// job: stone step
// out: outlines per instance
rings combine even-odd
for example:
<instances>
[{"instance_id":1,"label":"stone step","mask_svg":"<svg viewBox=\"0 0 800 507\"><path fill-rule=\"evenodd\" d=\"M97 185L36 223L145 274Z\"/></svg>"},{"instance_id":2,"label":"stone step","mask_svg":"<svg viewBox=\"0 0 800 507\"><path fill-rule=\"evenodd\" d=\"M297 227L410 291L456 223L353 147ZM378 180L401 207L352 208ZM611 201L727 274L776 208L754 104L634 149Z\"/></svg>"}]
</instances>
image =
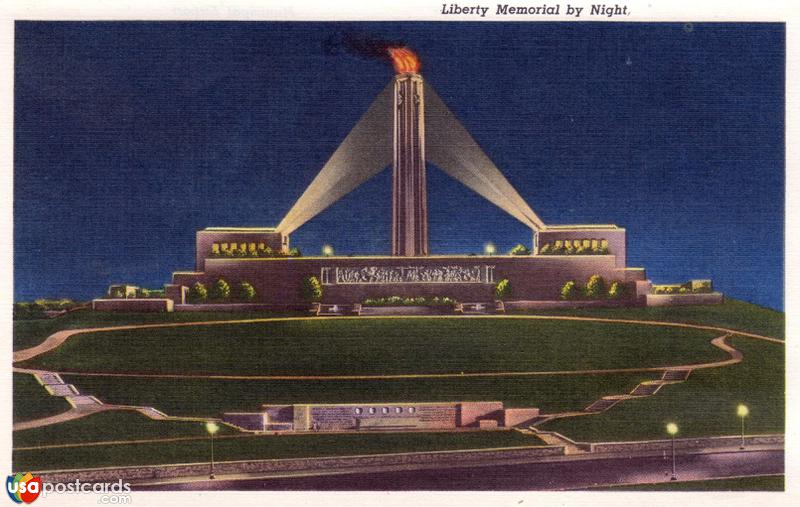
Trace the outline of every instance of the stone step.
<instances>
[{"instance_id":1,"label":"stone step","mask_svg":"<svg viewBox=\"0 0 800 507\"><path fill-rule=\"evenodd\" d=\"M74 386L70 384L50 384L45 386L46 390L53 396L67 397L68 396L74 396L79 394L78 390Z\"/></svg>"},{"instance_id":2,"label":"stone step","mask_svg":"<svg viewBox=\"0 0 800 507\"><path fill-rule=\"evenodd\" d=\"M84 395L79 395L77 396L72 396L68 397L71 402L77 407L84 406L99 405L101 404L97 399L92 396Z\"/></svg>"},{"instance_id":3,"label":"stone step","mask_svg":"<svg viewBox=\"0 0 800 507\"><path fill-rule=\"evenodd\" d=\"M662 376L662 380L675 381L683 381L687 380L692 370L686 369L680 370L666 370Z\"/></svg>"},{"instance_id":4,"label":"stone step","mask_svg":"<svg viewBox=\"0 0 800 507\"><path fill-rule=\"evenodd\" d=\"M152 407L143 407L139 409L140 414L141 413L152 419L162 420L163 419L167 419L168 417L166 414Z\"/></svg>"},{"instance_id":5,"label":"stone step","mask_svg":"<svg viewBox=\"0 0 800 507\"><path fill-rule=\"evenodd\" d=\"M647 396L655 394L660 388L664 384L658 383L654 383L646 384L642 383L637 386L631 393L631 395L636 396Z\"/></svg>"},{"instance_id":6,"label":"stone step","mask_svg":"<svg viewBox=\"0 0 800 507\"><path fill-rule=\"evenodd\" d=\"M604 399L598 400L594 402L583 410L586 412L601 412L606 410L620 401L619 397L618 399Z\"/></svg>"},{"instance_id":7,"label":"stone step","mask_svg":"<svg viewBox=\"0 0 800 507\"><path fill-rule=\"evenodd\" d=\"M35 374L41 381L42 385L64 384L63 379L56 373L51 373L46 373Z\"/></svg>"}]
</instances>

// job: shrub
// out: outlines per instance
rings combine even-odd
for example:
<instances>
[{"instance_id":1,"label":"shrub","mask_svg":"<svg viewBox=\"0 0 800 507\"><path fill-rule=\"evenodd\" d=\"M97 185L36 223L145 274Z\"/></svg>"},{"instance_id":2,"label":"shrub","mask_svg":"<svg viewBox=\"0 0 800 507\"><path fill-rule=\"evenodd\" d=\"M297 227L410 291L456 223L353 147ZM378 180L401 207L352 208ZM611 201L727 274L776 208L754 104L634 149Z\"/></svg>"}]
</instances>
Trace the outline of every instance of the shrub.
<instances>
[{"instance_id":1,"label":"shrub","mask_svg":"<svg viewBox=\"0 0 800 507\"><path fill-rule=\"evenodd\" d=\"M190 303L198 304L206 301L208 296L208 292L205 286L201 282L196 282L190 289L188 295L188 299Z\"/></svg>"},{"instance_id":2,"label":"shrub","mask_svg":"<svg viewBox=\"0 0 800 507\"><path fill-rule=\"evenodd\" d=\"M322 299L323 291L322 286L317 277L313 276L309 276L304 278L301 284L301 295L305 301L317 302Z\"/></svg>"},{"instance_id":3,"label":"shrub","mask_svg":"<svg viewBox=\"0 0 800 507\"><path fill-rule=\"evenodd\" d=\"M519 244L510 250L510 255L530 255L530 251L526 246L522 244Z\"/></svg>"},{"instance_id":4,"label":"shrub","mask_svg":"<svg viewBox=\"0 0 800 507\"><path fill-rule=\"evenodd\" d=\"M230 287L228 283L223 279L218 279L211 287L208 294L209 299L217 301L229 299L230 297Z\"/></svg>"},{"instance_id":5,"label":"shrub","mask_svg":"<svg viewBox=\"0 0 800 507\"><path fill-rule=\"evenodd\" d=\"M561 299L568 300L575 300L579 299L581 292L579 287L577 283L573 280L572 280L565 283L560 292Z\"/></svg>"},{"instance_id":6,"label":"shrub","mask_svg":"<svg viewBox=\"0 0 800 507\"><path fill-rule=\"evenodd\" d=\"M539 250L539 254L543 255L547 255L551 253L551 251L552 247L550 243L545 243Z\"/></svg>"},{"instance_id":7,"label":"shrub","mask_svg":"<svg viewBox=\"0 0 800 507\"><path fill-rule=\"evenodd\" d=\"M626 290L626 286L618 281L614 281L611 285L608 291L608 297L611 299L621 299L625 296Z\"/></svg>"},{"instance_id":8,"label":"shrub","mask_svg":"<svg viewBox=\"0 0 800 507\"><path fill-rule=\"evenodd\" d=\"M571 255L575 253L575 249L574 248L571 244L566 244L563 251L563 254L567 255Z\"/></svg>"},{"instance_id":9,"label":"shrub","mask_svg":"<svg viewBox=\"0 0 800 507\"><path fill-rule=\"evenodd\" d=\"M365 306L452 306L457 303L454 299L447 297L429 297L423 296L411 297L389 296L390 297L370 298L364 299L361 303Z\"/></svg>"},{"instance_id":10,"label":"shrub","mask_svg":"<svg viewBox=\"0 0 800 507\"><path fill-rule=\"evenodd\" d=\"M512 296L512 288L508 279L501 279L497 284L495 288L495 298L500 300L504 300Z\"/></svg>"},{"instance_id":11,"label":"shrub","mask_svg":"<svg viewBox=\"0 0 800 507\"><path fill-rule=\"evenodd\" d=\"M607 293L606 285L604 280L601 276L597 275L592 275L587 282L585 290L585 294L587 298L592 299L599 299L605 297Z\"/></svg>"},{"instance_id":12,"label":"shrub","mask_svg":"<svg viewBox=\"0 0 800 507\"><path fill-rule=\"evenodd\" d=\"M249 302L255 300L256 292L254 288L250 283L244 281L239 283L237 287L237 297L240 301Z\"/></svg>"},{"instance_id":13,"label":"shrub","mask_svg":"<svg viewBox=\"0 0 800 507\"><path fill-rule=\"evenodd\" d=\"M288 255L288 256L293 257L302 257L302 254L299 248L294 247L289 250Z\"/></svg>"}]
</instances>

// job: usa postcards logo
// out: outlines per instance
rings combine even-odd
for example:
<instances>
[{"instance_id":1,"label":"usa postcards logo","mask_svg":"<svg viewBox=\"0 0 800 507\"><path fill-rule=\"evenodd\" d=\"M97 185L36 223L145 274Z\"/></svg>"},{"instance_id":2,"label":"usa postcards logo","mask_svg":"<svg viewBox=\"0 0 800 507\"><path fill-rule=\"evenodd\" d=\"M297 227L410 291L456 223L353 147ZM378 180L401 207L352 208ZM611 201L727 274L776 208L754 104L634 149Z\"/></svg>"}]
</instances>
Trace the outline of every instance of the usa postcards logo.
<instances>
[{"instance_id":1,"label":"usa postcards logo","mask_svg":"<svg viewBox=\"0 0 800 507\"><path fill-rule=\"evenodd\" d=\"M8 476L6 482L7 488L7 492L12 501L18 504L23 503L29 504L36 500L40 494L42 489L42 485L41 478L34 476L30 473L16 473L18 474Z\"/></svg>"}]
</instances>

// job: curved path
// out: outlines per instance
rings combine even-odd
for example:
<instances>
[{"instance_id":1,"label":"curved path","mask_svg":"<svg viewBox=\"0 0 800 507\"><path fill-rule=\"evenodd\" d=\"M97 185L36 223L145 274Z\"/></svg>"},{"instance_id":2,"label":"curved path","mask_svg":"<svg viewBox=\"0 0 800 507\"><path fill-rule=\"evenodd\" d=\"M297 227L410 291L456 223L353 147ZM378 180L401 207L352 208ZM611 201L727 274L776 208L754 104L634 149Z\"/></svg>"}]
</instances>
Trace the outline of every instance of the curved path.
<instances>
[{"instance_id":1,"label":"curved path","mask_svg":"<svg viewBox=\"0 0 800 507\"><path fill-rule=\"evenodd\" d=\"M471 377L502 377L544 375L557 375L665 371L663 380L640 384L629 395L609 396L597 401L614 400L591 411L596 402L582 411L550 415L557 417L598 413L625 399L655 394L662 384L674 381L666 380L668 371L690 371L694 369L722 367L741 362L744 354L724 342L729 336L736 335L777 343L784 344L785 340L720 327L673 322L585 317L529 315L513 315L509 316L433 316L425 318L486 318L587 321L687 328L722 332L726 334L711 340L711 344L728 353L731 357L726 360L695 364L640 368L516 372L486 372L431 374L358 375L306 376L269 376L162 374L140 374L85 372L73 372L77 374L88 376L172 378L195 378L249 380L358 380ZM140 329L203 326L305 320L309 317L278 317L272 318L131 325L63 330L52 334L41 343L33 347L14 352L13 362L21 362L38 356L55 349L77 334ZM106 410L135 410L155 420L196 420L200 419L168 416L152 407L147 407L104 404L95 398L96 403L78 407L71 401L73 408L61 414L34 420L15 423L12 430L29 429L63 422ZM14 372L33 374L41 380L41 375L52 375L56 372L22 368L13 368ZM637 394L637 390L647 383L660 383L652 392ZM361 316L354 319L420 318L416 316ZM344 317L317 317L313 320L328 319L340 320ZM72 387L79 398L90 398L79 393Z\"/></svg>"}]
</instances>

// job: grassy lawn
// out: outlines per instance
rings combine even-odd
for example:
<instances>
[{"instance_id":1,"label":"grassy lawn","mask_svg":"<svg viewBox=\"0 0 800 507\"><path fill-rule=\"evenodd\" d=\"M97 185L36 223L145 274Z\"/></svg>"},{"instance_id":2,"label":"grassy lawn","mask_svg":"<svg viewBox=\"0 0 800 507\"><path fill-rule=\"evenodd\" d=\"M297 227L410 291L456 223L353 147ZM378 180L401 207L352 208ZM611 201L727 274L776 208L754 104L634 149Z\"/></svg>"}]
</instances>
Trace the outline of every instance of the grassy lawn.
<instances>
[{"instance_id":1,"label":"grassy lawn","mask_svg":"<svg viewBox=\"0 0 800 507\"><path fill-rule=\"evenodd\" d=\"M160 313L132 313L98 312L87 309L75 311L53 319L17 320L13 321L13 350L20 350L34 346L42 342L46 337L59 330L109 326L114 325L134 324L223 320L237 320L278 316L303 316L308 314L300 312L279 313L256 312L196 312Z\"/></svg>"},{"instance_id":2,"label":"grassy lawn","mask_svg":"<svg viewBox=\"0 0 800 507\"><path fill-rule=\"evenodd\" d=\"M588 369L657 366L709 361L726 358L726 354L708 343L715 332L625 324L494 318L432 318L374 319L362 318L311 319L245 324L228 324L198 327L132 330L85 334L74 337L57 349L22 365L59 371L309 375L358 374L435 373Z\"/></svg>"},{"instance_id":3,"label":"grassy lawn","mask_svg":"<svg viewBox=\"0 0 800 507\"><path fill-rule=\"evenodd\" d=\"M64 376L67 381L75 384L83 392L91 393L105 402L153 406L171 415L215 417L226 411L253 411L268 403L336 403L426 401L502 401L509 407L538 407L544 412L582 409L603 395L627 393L643 380L655 378L652 374L627 374L577 375L530 377L377 380L275 381L247 380L165 379L114 378L73 375Z\"/></svg>"},{"instance_id":4,"label":"grassy lawn","mask_svg":"<svg viewBox=\"0 0 800 507\"><path fill-rule=\"evenodd\" d=\"M536 437L512 431L491 432L431 433L385 433L260 436L223 436L215 439L215 459L220 461L237 460L368 454L543 445ZM93 446L29 450L14 450L13 455L13 470L48 470L89 467L198 462L209 461L210 445L207 437L199 440ZM52 427L45 433L39 430L39 437L48 443L76 441L76 434L88 440L133 439L146 437L193 436L203 434L202 423L191 423L140 421L141 415L129 413L98 414ZM37 442L32 433L30 442L15 434L15 448ZM110 425L137 429L129 432L110 433ZM156 425L165 425L164 429L159 429Z\"/></svg>"},{"instance_id":5,"label":"grassy lawn","mask_svg":"<svg viewBox=\"0 0 800 507\"><path fill-rule=\"evenodd\" d=\"M781 475L772 475L726 479L714 479L698 481L690 481L668 482L653 484L630 485L598 488L592 488L592 490L623 491L785 491L785 477Z\"/></svg>"},{"instance_id":6,"label":"grassy lawn","mask_svg":"<svg viewBox=\"0 0 800 507\"><path fill-rule=\"evenodd\" d=\"M69 444L86 442L147 439L196 436L203 436L207 435L203 422L181 421L159 421L153 420L137 412L129 411L106 411L78 419L43 427L13 432L13 444L14 448L55 444ZM233 429L221 425L220 434L234 433Z\"/></svg>"},{"instance_id":7,"label":"grassy lawn","mask_svg":"<svg viewBox=\"0 0 800 507\"><path fill-rule=\"evenodd\" d=\"M680 429L679 437L719 435L734 435L740 432L740 420L735 414L737 403L745 403L751 411L746 421L746 433L783 433L785 412L785 351L783 345L743 338L733 338L732 345L744 353L744 362L728 367L694 371L687 382L664 387L656 396L625 402L602 414L584 417L560 419L544 425L543 429L558 431L574 439L585 441L615 441L666 438L664 427L667 422L675 421Z\"/></svg>"},{"instance_id":8,"label":"grassy lawn","mask_svg":"<svg viewBox=\"0 0 800 507\"><path fill-rule=\"evenodd\" d=\"M711 325L740 330L777 338L783 339L785 335L785 318L784 313L737 300L727 299L723 304L715 305L639 308L610 308L555 310L539 310L527 312L513 312L519 314L530 313L540 315L560 315L647 320L656 320Z\"/></svg>"},{"instance_id":9,"label":"grassy lawn","mask_svg":"<svg viewBox=\"0 0 800 507\"><path fill-rule=\"evenodd\" d=\"M43 386L39 384L32 374L13 373L13 422L19 422L41 418L53 415L69 410L72 406L63 398L49 395Z\"/></svg>"}]
</instances>

